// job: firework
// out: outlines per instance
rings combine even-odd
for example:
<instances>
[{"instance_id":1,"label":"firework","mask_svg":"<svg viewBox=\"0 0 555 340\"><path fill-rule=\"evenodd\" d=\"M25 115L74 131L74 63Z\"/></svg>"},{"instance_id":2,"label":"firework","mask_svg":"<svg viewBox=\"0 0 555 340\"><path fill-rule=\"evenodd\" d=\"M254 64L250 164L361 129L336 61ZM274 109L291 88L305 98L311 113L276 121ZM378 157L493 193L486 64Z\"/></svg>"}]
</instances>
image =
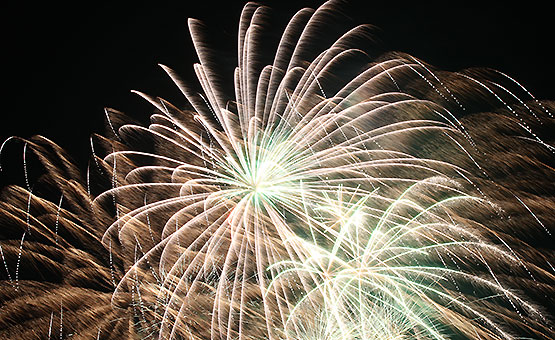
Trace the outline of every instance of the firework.
<instances>
[{"instance_id":1,"label":"firework","mask_svg":"<svg viewBox=\"0 0 555 340\"><path fill-rule=\"evenodd\" d=\"M467 338L511 338L495 320L504 314L514 319L523 313L542 319L540 312L501 283L491 267L490 262L515 267L524 266L520 259L508 248L487 243L482 231L488 227L472 225L461 217L461 210L487 209L480 198L444 192L436 197L447 196L428 206L422 206L422 191L426 192L425 197L430 197L430 183L445 181L438 178L420 182L410 187L384 211L376 212L371 203L374 193L355 202L340 191L330 204L319 207L323 212L317 220L307 215L313 237L309 240L297 237L289 241L299 243L312 254L303 261L286 260L273 266L284 268L274 280L294 274L312 282L311 289L303 290L297 304L291 311L285 326L289 339L400 339L404 338L431 339L448 339L455 333L463 334ZM320 314L307 318L313 310ZM497 306L495 311L491 310L491 302ZM449 183L443 183L445 188L449 188ZM458 212L453 220L453 210Z\"/></svg>"},{"instance_id":2,"label":"firework","mask_svg":"<svg viewBox=\"0 0 555 340\"><path fill-rule=\"evenodd\" d=\"M52 265L70 274L83 267L98 274L61 279L60 288L73 290L45 295L51 299L77 292L78 283L91 282L104 288L86 292L98 298L84 324L72 326L100 337L103 329L112 327L93 320L128 325L128 337L163 339L448 339L452 338L511 339L521 336L551 337L549 316L540 306L540 295L552 293L553 273L548 261L551 250L534 250L535 234L551 237L553 160L552 136L541 132L553 127L552 105L536 99L509 76L493 71L442 72L409 55L392 53L373 59L358 46L372 31L367 25L358 26L331 39L323 50L314 46L325 24L335 19L338 3L330 1L316 10L304 9L296 13L285 28L268 65L264 61L263 44L269 31L266 8L251 4L244 6L239 25L237 66L227 80L221 76L216 53L210 49L199 22L189 19L189 28L200 62L194 66L198 84L182 81L170 67L162 66L190 104L181 109L164 100L136 92L156 108L148 127L130 123L120 111L106 110L110 137L92 136L93 156L86 179L76 179L77 173L58 151L49 153L39 142L55 149L49 141L26 141L47 167L49 179L62 194L58 204L36 197L30 187L5 201L4 211L19 210L9 221L19 221L19 228L2 243L2 257L15 297L21 289L19 276L7 267L26 259L82 249L76 256L87 265L56 258ZM53 312L36 313L37 322L52 331L45 319L62 324L62 304L55 319ZM39 236L36 256L23 250L30 235ZM49 222L33 223L43 213L50 215ZM98 312L110 297L112 311ZM226 92L226 80L233 83L233 93ZM32 296L31 288L25 288L24 297ZM15 307L21 303L6 296Z\"/></svg>"},{"instance_id":3,"label":"firework","mask_svg":"<svg viewBox=\"0 0 555 340\"><path fill-rule=\"evenodd\" d=\"M54 143L43 137L34 137L28 140L13 138L1 146L19 141L23 146L23 160L38 159L43 168L38 180L34 181L25 167L25 176L29 183L26 187L10 186L3 188L1 199L2 240L0 244L0 251L3 270L1 278L0 300L2 304L0 323L0 334L7 339L64 339L72 336L76 337L105 339L109 335L122 339L131 338L133 333L129 331L130 322L124 310L112 308L112 294L115 281L122 275L119 257L109 249L104 249L101 243L102 232L97 219L104 219L110 216L98 211L92 212L90 194L87 190L86 181L64 152Z\"/></svg>"}]
</instances>

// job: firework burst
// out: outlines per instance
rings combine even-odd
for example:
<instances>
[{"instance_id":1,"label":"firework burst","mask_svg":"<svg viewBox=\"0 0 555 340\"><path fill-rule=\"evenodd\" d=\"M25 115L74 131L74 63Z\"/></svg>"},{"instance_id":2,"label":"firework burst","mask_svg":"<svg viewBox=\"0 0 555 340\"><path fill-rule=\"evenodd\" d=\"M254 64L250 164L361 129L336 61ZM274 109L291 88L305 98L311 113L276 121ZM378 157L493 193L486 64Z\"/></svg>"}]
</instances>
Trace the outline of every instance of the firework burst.
<instances>
[{"instance_id":1,"label":"firework burst","mask_svg":"<svg viewBox=\"0 0 555 340\"><path fill-rule=\"evenodd\" d=\"M372 194L355 202L340 192L337 196L339 200L324 206L324 218L314 219L307 215L312 238L308 239L297 237L289 241L303 244L304 249L310 249L311 256L301 261L286 260L273 266L285 268L276 276L275 281L290 275L305 276L312 284L310 289L304 289L298 302L291 311L285 327L294 339L400 339L404 338L425 339L447 339L458 333L468 338L511 338L496 321L505 314L507 318L515 318L524 314L542 320L541 312L500 283L490 263L523 268L523 263L509 248L488 243L483 231L488 227L469 223L468 219L462 218L461 210L487 209L481 199L452 192L433 193L434 197L448 197L433 200L429 206L422 205L431 195L429 184L437 185L446 180L434 178L412 185L383 211L371 209ZM315 310L323 314L305 317ZM450 183L442 183L444 192ZM492 302L498 307L495 311L491 309ZM310 335L315 329L318 335ZM316 325L309 324L316 319Z\"/></svg>"},{"instance_id":2,"label":"firework burst","mask_svg":"<svg viewBox=\"0 0 555 340\"><path fill-rule=\"evenodd\" d=\"M266 8L250 3L244 7L239 24L237 66L230 76L234 85L232 95L226 92L216 55L197 20L189 20L189 28L200 62L194 66L199 88L180 79L172 69L162 66L189 102L187 108L178 108L167 101L137 92L157 109L148 127L131 123L118 111L106 109L110 138L95 136L91 139L94 154L86 180L75 180L68 162L55 163L62 153L49 153L38 144L26 141L43 161L62 196L58 205L34 197L31 188L18 194L19 204L6 202L4 211L17 208L28 223L19 223L24 237L11 233L1 247L8 281L17 291L9 265L44 254L44 243L66 251L81 247L59 242L59 231L83 226L69 233L97 258L84 268L95 267L99 274L84 281L104 283L106 293L99 293L99 306L105 306L108 295L117 317L92 312L83 328L101 335L102 324L93 324L99 318L111 318L129 326L128 337L163 339L512 339L524 335L548 339L552 333L548 314L541 308L537 297L552 292L553 270L547 266L551 251L533 250L534 235L550 235L552 168L553 155L552 136L541 132L553 126L551 103L538 101L509 76L493 71L442 72L409 55L394 53L372 58L358 46L372 31L369 26L361 25L330 39L324 50L315 47L324 26L336 17L339 3L331 1L316 10L304 9L295 14L284 30L268 65L263 62L269 15ZM41 246L36 256L22 250L39 203L56 221L37 225L32 235L49 234L36 240ZM72 269L62 259L53 262L65 270ZM72 287L72 280L63 279L63 288ZM46 312L35 316L44 325L45 318ZM514 150L515 140L526 151ZM14 306L19 302L5 296ZM23 221L14 215L9 221ZM518 291L528 286L527 294Z\"/></svg>"}]
</instances>

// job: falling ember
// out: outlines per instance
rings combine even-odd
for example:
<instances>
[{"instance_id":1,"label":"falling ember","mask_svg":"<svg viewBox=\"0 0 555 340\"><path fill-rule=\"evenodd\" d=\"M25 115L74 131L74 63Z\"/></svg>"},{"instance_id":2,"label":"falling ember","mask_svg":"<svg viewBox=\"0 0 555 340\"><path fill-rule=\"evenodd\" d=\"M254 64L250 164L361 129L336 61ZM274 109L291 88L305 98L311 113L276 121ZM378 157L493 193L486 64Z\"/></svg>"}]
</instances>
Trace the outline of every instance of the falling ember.
<instances>
[{"instance_id":1,"label":"falling ember","mask_svg":"<svg viewBox=\"0 0 555 340\"><path fill-rule=\"evenodd\" d=\"M0 251L3 263L0 332L5 337L53 336L59 324L59 338L316 340L333 339L551 339L554 333L549 309L555 286L551 241L555 221L553 196L554 169L553 102L536 100L524 87L505 74L490 70L441 71L410 55L390 52L374 59L360 45L373 31L364 24L333 36L322 36L321 29L338 16L340 2L329 1L317 9L302 9L290 19L272 53L261 47L271 33L268 8L251 3L245 5L239 21L237 65L233 73L225 74L198 21L189 19L189 29L200 63L194 65L196 80L182 80L170 67L161 66L189 102L181 109L166 100L135 91L156 108L149 126L130 123L123 113L107 108L108 137L94 135L91 139L93 154L85 175L80 172L57 145L43 137L11 138L1 146L21 141L24 155L33 154L44 167L44 174L36 184L30 183L24 163L26 188L11 186L3 190L1 202L3 228ZM232 82L233 94L223 90Z\"/></svg>"}]
</instances>

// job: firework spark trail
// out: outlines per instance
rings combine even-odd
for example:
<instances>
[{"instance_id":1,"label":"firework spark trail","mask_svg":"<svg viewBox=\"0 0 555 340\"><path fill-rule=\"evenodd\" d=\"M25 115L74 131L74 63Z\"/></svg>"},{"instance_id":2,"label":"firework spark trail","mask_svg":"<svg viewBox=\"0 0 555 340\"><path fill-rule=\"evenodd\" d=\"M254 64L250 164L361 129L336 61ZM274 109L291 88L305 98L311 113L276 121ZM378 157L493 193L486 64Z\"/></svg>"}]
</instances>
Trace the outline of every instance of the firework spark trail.
<instances>
[{"instance_id":1,"label":"firework spark trail","mask_svg":"<svg viewBox=\"0 0 555 340\"><path fill-rule=\"evenodd\" d=\"M552 126L551 104L538 101L513 79L500 73L440 72L411 56L393 52L373 60L358 44L372 32L370 26L362 25L330 38L325 49L315 47L324 26L336 19L340 2L330 1L315 10L301 9L288 23L267 66L263 44L270 31L267 8L250 3L244 7L239 24L237 67L227 80L221 75L217 56L198 21L189 19L189 28L200 63L193 65L200 89L184 81L169 67L161 65L191 105L181 110L165 100L134 91L157 108L148 127L132 124L119 111L105 109L110 137L92 136L93 156L84 182L53 143L40 139L22 142L41 159L56 190L51 202L37 196L24 165L26 189L10 189L16 199L2 207L14 217L19 236L10 235L0 248L9 286L19 288L18 271L11 275L12 266L26 267L35 254L61 252L72 261L54 261L55 268L64 268L62 292L51 295L52 308L34 314L50 335L54 315L60 314L60 338L72 328L84 328L83 337L110 337L105 330L116 325L120 336L161 339L349 339L372 338L397 339L447 339L451 338L512 339L522 334L548 339L552 331L548 316L537 304L539 295L552 292L553 272L543 268L551 253L532 250L517 235L537 229L550 235L552 201L539 195L553 177L551 137L534 132L538 125ZM89 294L95 298L86 321L70 324L80 312L73 299L86 293L79 289L79 278L95 288ZM82 274L72 277L86 257L94 275L86 280ZM223 84L231 79L235 87L232 94L225 92ZM512 150L516 139L527 142L520 150ZM531 182L524 171L544 177ZM507 173L521 169L516 182ZM115 310L103 310L108 297ZM533 301L517 290L526 287ZM504 210L515 218L503 220ZM59 295L64 301L62 322ZM48 224L37 217L48 214ZM8 307L19 310L15 300Z\"/></svg>"}]
</instances>

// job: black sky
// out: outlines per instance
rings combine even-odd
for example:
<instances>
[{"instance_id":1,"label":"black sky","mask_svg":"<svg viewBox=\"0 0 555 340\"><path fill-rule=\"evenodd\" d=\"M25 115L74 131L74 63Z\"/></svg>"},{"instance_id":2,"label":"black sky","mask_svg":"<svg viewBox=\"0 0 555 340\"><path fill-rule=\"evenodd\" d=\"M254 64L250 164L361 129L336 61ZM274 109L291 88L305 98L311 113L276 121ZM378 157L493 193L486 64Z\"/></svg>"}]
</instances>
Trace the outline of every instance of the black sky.
<instances>
[{"instance_id":1,"label":"black sky","mask_svg":"<svg viewBox=\"0 0 555 340\"><path fill-rule=\"evenodd\" d=\"M0 142L12 134L24 137L41 134L57 142L79 160L89 154L88 137L90 133L103 131L104 118L103 107L112 107L142 119L152 112L151 107L129 90L135 89L172 100L180 94L157 64L166 64L186 76L196 60L187 30L186 19L192 17L203 20L217 31L221 30L224 41L233 41L243 1L218 2L210 1L191 2L182 0L170 3L156 2L51 2L36 4L24 2L4 6L2 17L3 53L7 60L2 64L3 94L3 116L0 132ZM529 3L515 2L504 7L470 7L460 6L440 7L419 4L403 5L396 1L356 1L359 10L350 12L356 21L374 24L381 29L380 38L385 49L407 52L440 68L453 71L472 66L492 67L511 75L539 98L555 99L552 82L555 78L552 62L553 28L549 9ZM316 6L319 1L296 1L286 5L279 1L261 1L280 10L290 6L289 14L304 6Z\"/></svg>"}]
</instances>

